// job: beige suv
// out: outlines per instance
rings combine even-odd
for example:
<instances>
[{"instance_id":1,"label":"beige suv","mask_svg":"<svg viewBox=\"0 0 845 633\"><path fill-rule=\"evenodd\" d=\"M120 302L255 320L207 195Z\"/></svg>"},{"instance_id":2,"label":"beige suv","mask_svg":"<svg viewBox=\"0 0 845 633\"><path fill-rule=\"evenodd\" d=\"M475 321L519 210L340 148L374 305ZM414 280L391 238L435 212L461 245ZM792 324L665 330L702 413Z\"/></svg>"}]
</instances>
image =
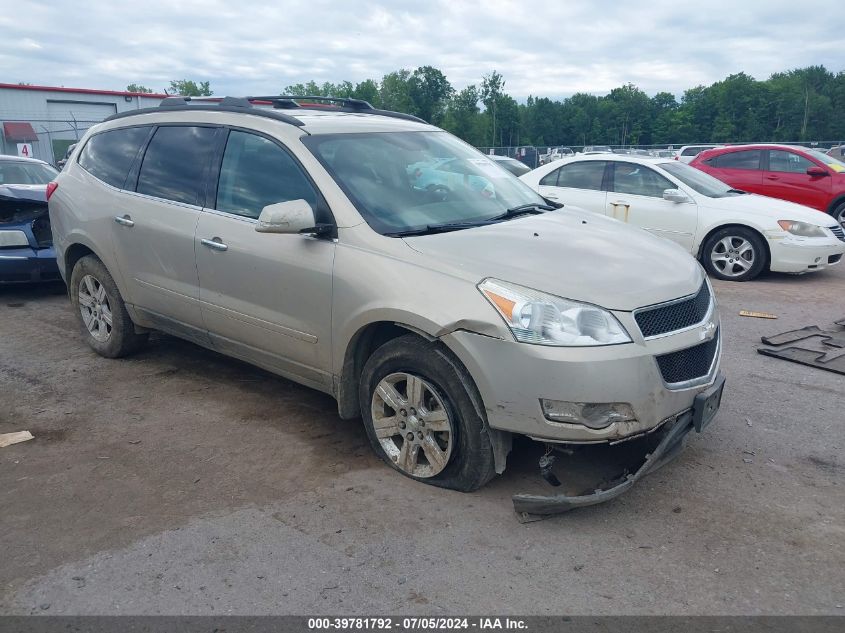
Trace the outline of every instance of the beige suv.
<instances>
[{"instance_id":1,"label":"beige suv","mask_svg":"<svg viewBox=\"0 0 845 633\"><path fill-rule=\"evenodd\" d=\"M701 430L715 414L721 395L719 320L711 287L697 262L679 247L621 223L547 201L491 160L451 135L410 116L376 110L363 101L329 100L333 107L299 104L291 98L273 97L261 101L227 98L216 104L169 98L159 107L115 116L89 130L50 189L49 207L59 264L88 343L101 355L118 358L137 350L152 330L160 330L251 363L336 397L340 418L362 418L377 455L401 473L424 482L465 491L476 489L504 470L513 434L523 434L553 448L569 444L618 442L652 433L660 441L635 477L593 495L520 498L518 509L552 512L611 498L678 450L690 429Z\"/></svg>"}]
</instances>

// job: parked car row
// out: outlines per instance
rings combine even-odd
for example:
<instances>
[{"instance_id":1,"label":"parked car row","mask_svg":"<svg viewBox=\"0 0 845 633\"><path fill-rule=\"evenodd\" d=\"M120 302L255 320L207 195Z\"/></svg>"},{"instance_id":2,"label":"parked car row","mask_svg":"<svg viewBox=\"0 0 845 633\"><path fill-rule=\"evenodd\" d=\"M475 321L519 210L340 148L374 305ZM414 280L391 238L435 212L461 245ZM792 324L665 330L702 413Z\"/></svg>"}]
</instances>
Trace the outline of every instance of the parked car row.
<instances>
[{"instance_id":1,"label":"parked car row","mask_svg":"<svg viewBox=\"0 0 845 633\"><path fill-rule=\"evenodd\" d=\"M113 116L87 133L47 191L58 262L87 343L102 356L121 357L143 346L150 330L161 330L246 361L335 396L341 418L361 417L375 452L394 469L414 479L457 490L473 490L504 470L514 433L545 443L549 451L571 444L621 442L648 435L650 455L636 473L582 495L520 498L520 510L548 513L611 499L678 451L689 431L702 431L718 412L724 381L719 372L721 340L715 295L700 264L676 243L602 215L553 202L494 161L441 130L416 119L341 100L336 111L309 108L257 109L244 99L225 99L218 105L171 99L162 107ZM550 172L567 160L542 167Z\"/></svg>"}]
</instances>

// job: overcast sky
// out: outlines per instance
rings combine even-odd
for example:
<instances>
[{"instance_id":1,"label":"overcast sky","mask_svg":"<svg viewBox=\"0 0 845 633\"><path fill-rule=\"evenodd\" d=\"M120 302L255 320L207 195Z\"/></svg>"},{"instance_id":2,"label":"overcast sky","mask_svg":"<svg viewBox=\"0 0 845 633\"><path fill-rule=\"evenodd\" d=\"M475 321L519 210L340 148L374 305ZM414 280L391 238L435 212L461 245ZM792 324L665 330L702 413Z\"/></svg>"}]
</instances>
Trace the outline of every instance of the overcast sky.
<instances>
[{"instance_id":1,"label":"overcast sky","mask_svg":"<svg viewBox=\"0 0 845 633\"><path fill-rule=\"evenodd\" d=\"M496 69L506 78L506 91L520 100L530 94L559 97L580 91L601 94L630 81L650 94L665 90L679 95L687 87L714 82L740 70L762 80L774 72L820 63L835 71L845 70L845 3L823 0L814 2L737 0L617 2L565 0L538 2L435 0L366 1L282 0L261 3L248 0L147 0L125 3L120 0L0 0L0 82L123 90L132 81L160 91L173 79L209 80L216 95L275 94L291 83L378 79L391 70L431 65L441 69L458 90Z\"/></svg>"}]
</instances>

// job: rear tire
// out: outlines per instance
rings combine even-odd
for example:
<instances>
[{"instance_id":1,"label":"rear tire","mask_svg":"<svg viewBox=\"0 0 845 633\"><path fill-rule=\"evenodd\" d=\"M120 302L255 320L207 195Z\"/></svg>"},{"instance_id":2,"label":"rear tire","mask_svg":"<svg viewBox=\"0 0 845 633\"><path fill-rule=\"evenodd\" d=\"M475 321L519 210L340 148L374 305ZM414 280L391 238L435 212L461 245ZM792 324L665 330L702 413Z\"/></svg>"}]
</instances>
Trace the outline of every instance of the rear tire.
<instances>
[{"instance_id":1,"label":"rear tire","mask_svg":"<svg viewBox=\"0 0 845 633\"><path fill-rule=\"evenodd\" d=\"M126 309L124 302L112 277L102 262L95 256L89 255L79 259L73 269L70 280L70 297L84 336L89 346L102 356L110 358L119 358L130 354L141 348L147 341L149 335L136 333L134 325Z\"/></svg>"},{"instance_id":2,"label":"rear tire","mask_svg":"<svg viewBox=\"0 0 845 633\"><path fill-rule=\"evenodd\" d=\"M361 411L368 437L376 454L395 469L413 479L437 486L467 492L479 488L495 476L494 457L486 422L480 414L470 390L474 390L465 371L439 344L427 341L415 335L406 335L389 341L375 351L364 365L359 385Z\"/></svg>"},{"instance_id":3,"label":"rear tire","mask_svg":"<svg viewBox=\"0 0 845 633\"><path fill-rule=\"evenodd\" d=\"M710 275L718 279L738 282L752 280L760 274L766 265L767 252L762 239L755 231L744 227L726 227L715 232L706 242L702 250L701 259L702 264Z\"/></svg>"}]
</instances>

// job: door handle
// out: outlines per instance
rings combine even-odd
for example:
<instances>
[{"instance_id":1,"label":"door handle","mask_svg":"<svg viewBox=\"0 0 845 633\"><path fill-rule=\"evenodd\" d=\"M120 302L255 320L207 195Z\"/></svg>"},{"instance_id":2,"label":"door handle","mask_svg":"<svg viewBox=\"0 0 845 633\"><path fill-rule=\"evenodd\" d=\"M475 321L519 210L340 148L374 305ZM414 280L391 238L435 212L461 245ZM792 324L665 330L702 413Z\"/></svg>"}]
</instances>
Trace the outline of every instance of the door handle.
<instances>
[{"instance_id":1,"label":"door handle","mask_svg":"<svg viewBox=\"0 0 845 633\"><path fill-rule=\"evenodd\" d=\"M558 200L558 196L553 194L546 194L542 196L544 197L552 200Z\"/></svg>"},{"instance_id":2,"label":"door handle","mask_svg":"<svg viewBox=\"0 0 845 633\"><path fill-rule=\"evenodd\" d=\"M123 226L132 227L136 224L133 222L128 214L123 216L116 216L114 219L115 222Z\"/></svg>"},{"instance_id":3,"label":"door handle","mask_svg":"<svg viewBox=\"0 0 845 633\"><path fill-rule=\"evenodd\" d=\"M222 251L226 251L229 247L223 243L219 237L216 237L212 239L201 239L201 244L214 250Z\"/></svg>"},{"instance_id":4,"label":"door handle","mask_svg":"<svg viewBox=\"0 0 845 633\"><path fill-rule=\"evenodd\" d=\"M779 180L779 177L775 175L767 175L766 178L770 180Z\"/></svg>"}]
</instances>

